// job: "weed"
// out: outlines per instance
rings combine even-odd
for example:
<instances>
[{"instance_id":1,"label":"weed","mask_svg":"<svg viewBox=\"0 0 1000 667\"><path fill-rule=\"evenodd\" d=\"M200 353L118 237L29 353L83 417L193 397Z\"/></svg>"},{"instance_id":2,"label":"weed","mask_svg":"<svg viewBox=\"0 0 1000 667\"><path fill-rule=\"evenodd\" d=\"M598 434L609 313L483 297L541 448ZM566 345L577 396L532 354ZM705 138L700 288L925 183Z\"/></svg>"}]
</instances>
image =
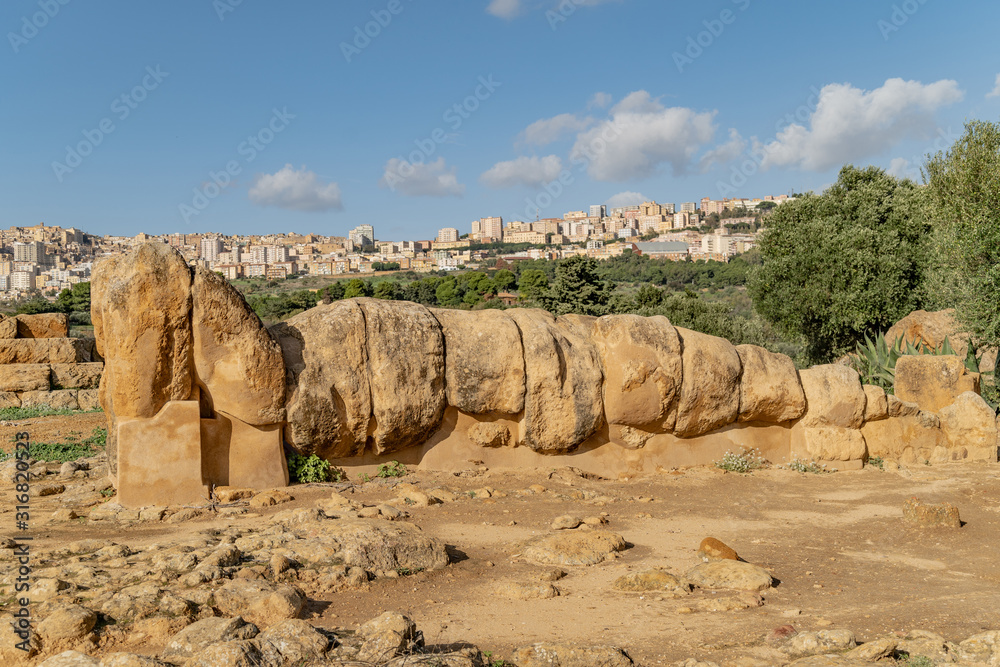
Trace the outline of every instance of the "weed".
<instances>
[{"instance_id":1,"label":"weed","mask_svg":"<svg viewBox=\"0 0 1000 667\"><path fill-rule=\"evenodd\" d=\"M749 473L755 470L765 468L769 465L768 461L761 456L759 451L755 448L749 450L745 449L740 453L735 453L727 450L722 459L713 464L718 468L729 472L742 473Z\"/></svg>"},{"instance_id":2,"label":"weed","mask_svg":"<svg viewBox=\"0 0 1000 667\"><path fill-rule=\"evenodd\" d=\"M366 473L362 473L359 475L359 479L362 483L366 483L370 481L371 481L371 477Z\"/></svg>"},{"instance_id":3,"label":"weed","mask_svg":"<svg viewBox=\"0 0 1000 667\"><path fill-rule=\"evenodd\" d=\"M60 416L93 412L100 412L100 408L86 411L63 408L56 408L46 405L38 405L29 407L9 407L0 409L0 421L16 421L34 418L52 416Z\"/></svg>"},{"instance_id":4,"label":"weed","mask_svg":"<svg viewBox=\"0 0 1000 667\"><path fill-rule=\"evenodd\" d=\"M932 667L936 664L933 660L926 656L908 656L906 667Z\"/></svg>"},{"instance_id":5,"label":"weed","mask_svg":"<svg viewBox=\"0 0 1000 667\"><path fill-rule=\"evenodd\" d=\"M884 470L884 459L880 457L869 457L868 461L868 465L875 467L881 470Z\"/></svg>"},{"instance_id":6,"label":"weed","mask_svg":"<svg viewBox=\"0 0 1000 667\"><path fill-rule=\"evenodd\" d=\"M798 459L796 456L785 467L792 471L802 473L823 474L831 472L836 472L836 469L828 469L826 464L819 464L814 460L807 461Z\"/></svg>"},{"instance_id":7,"label":"weed","mask_svg":"<svg viewBox=\"0 0 1000 667\"><path fill-rule=\"evenodd\" d=\"M508 663L502 659L493 659L493 653L489 651L483 651L482 655L485 661L486 667L508 667Z\"/></svg>"},{"instance_id":8,"label":"weed","mask_svg":"<svg viewBox=\"0 0 1000 667\"><path fill-rule=\"evenodd\" d=\"M411 506L416 504L416 501L411 498L407 497L404 500L405 504L410 505L412 505Z\"/></svg>"},{"instance_id":9,"label":"weed","mask_svg":"<svg viewBox=\"0 0 1000 667\"><path fill-rule=\"evenodd\" d=\"M96 455L106 447L107 430L102 428L93 429L91 436L81 440L79 436L71 438L68 442L58 443L48 443L42 442L32 443L30 450L32 458L37 460L63 463Z\"/></svg>"},{"instance_id":10,"label":"weed","mask_svg":"<svg viewBox=\"0 0 1000 667\"><path fill-rule=\"evenodd\" d=\"M376 476L381 478L402 477L408 474L408 472L404 465L395 460L388 463L379 465L376 474Z\"/></svg>"},{"instance_id":11,"label":"weed","mask_svg":"<svg viewBox=\"0 0 1000 667\"><path fill-rule=\"evenodd\" d=\"M320 483L329 481L331 477L331 466L329 462L313 454L308 457L297 454L292 454L288 461L289 474L292 480L302 483L311 483L315 482Z\"/></svg>"},{"instance_id":12,"label":"weed","mask_svg":"<svg viewBox=\"0 0 1000 667\"><path fill-rule=\"evenodd\" d=\"M115 495L116 491L112 488L108 488L110 489L105 489L100 492L101 496L105 498L110 498Z\"/></svg>"},{"instance_id":13,"label":"weed","mask_svg":"<svg viewBox=\"0 0 1000 667\"><path fill-rule=\"evenodd\" d=\"M467 492L467 494L471 499L475 499L477 496L476 492L472 490L471 490Z\"/></svg>"},{"instance_id":14,"label":"weed","mask_svg":"<svg viewBox=\"0 0 1000 667\"><path fill-rule=\"evenodd\" d=\"M422 572L425 568L412 568L400 567L396 569L396 573L400 576L408 576Z\"/></svg>"}]
</instances>

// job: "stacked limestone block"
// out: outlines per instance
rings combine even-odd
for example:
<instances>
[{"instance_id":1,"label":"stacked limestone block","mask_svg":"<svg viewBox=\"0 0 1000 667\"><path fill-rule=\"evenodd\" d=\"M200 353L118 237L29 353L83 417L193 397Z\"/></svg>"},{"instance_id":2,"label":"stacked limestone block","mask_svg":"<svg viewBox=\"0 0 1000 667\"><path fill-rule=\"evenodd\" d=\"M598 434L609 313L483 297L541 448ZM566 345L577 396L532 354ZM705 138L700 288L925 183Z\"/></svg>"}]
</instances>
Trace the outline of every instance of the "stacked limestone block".
<instances>
[{"instance_id":1,"label":"stacked limestone block","mask_svg":"<svg viewBox=\"0 0 1000 667\"><path fill-rule=\"evenodd\" d=\"M69 338L68 323L66 314L36 314L0 318L0 407L32 407L44 405L56 408L93 410L98 406L98 387L104 364L94 358L94 340Z\"/></svg>"}]
</instances>

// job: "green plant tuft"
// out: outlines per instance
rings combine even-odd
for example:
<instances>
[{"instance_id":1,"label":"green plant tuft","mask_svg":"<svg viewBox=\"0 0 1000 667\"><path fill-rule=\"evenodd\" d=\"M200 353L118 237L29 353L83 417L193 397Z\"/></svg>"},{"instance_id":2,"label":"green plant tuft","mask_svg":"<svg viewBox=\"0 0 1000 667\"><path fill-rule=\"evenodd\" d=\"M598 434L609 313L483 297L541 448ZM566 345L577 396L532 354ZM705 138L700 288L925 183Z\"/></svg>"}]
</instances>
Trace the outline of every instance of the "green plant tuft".
<instances>
[{"instance_id":1,"label":"green plant tuft","mask_svg":"<svg viewBox=\"0 0 1000 667\"><path fill-rule=\"evenodd\" d=\"M379 465L377 469L376 476L380 478L402 477L408 474L408 472L404 465L395 460L390 462Z\"/></svg>"},{"instance_id":2,"label":"green plant tuft","mask_svg":"<svg viewBox=\"0 0 1000 667\"><path fill-rule=\"evenodd\" d=\"M755 470L765 468L769 466L768 462L760 453L758 449L754 448L749 450L745 449L739 453L735 453L727 450L722 459L718 461L714 462L715 467L729 472L742 473L749 473Z\"/></svg>"},{"instance_id":3,"label":"green plant tuft","mask_svg":"<svg viewBox=\"0 0 1000 667\"><path fill-rule=\"evenodd\" d=\"M331 477L331 463L313 454L308 457L297 454L292 454L288 461L289 472L292 480L301 483L320 483L329 481ZM339 471L342 475L344 471Z\"/></svg>"},{"instance_id":4,"label":"green plant tuft","mask_svg":"<svg viewBox=\"0 0 1000 667\"><path fill-rule=\"evenodd\" d=\"M884 459L881 457L869 457L867 464L869 466L875 467L881 470L884 470Z\"/></svg>"},{"instance_id":5,"label":"green plant tuft","mask_svg":"<svg viewBox=\"0 0 1000 667\"><path fill-rule=\"evenodd\" d=\"M826 464L820 464L813 460L807 461L798 459L796 456L785 467L792 471L801 473L824 474L838 471L835 469L829 469Z\"/></svg>"}]
</instances>

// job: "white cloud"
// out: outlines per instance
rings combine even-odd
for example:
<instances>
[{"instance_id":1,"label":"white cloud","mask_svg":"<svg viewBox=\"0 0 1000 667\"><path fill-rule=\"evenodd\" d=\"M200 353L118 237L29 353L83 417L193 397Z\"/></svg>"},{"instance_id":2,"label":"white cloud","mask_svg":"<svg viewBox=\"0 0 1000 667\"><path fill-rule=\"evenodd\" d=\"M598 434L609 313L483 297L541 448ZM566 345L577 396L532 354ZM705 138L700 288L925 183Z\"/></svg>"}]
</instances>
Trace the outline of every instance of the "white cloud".
<instances>
[{"instance_id":1,"label":"white cloud","mask_svg":"<svg viewBox=\"0 0 1000 667\"><path fill-rule=\"evenodd\" d=\"M822 171L884 152L905 139L926 137L935 129L934 114L938 109L962 100L964 95L954 80L943 80L928 84L896 78L887 80L883 86L871 91L865 91L846 84L829 84L821 90L817 106L810 119L808 128L795 123L780 131L775 140L761 147L764 152L762 167L795 167L815 171Z\"/></svg>"},{"instance_id":2,"label":"white cloud","mask_svg":"<svg viewBox=\"0 0 1000 667\"><path fill-rule=\"evenodd\" d=\"M894 158L891 162L889 168L886 170L888 174L898 178L912 178L912 174L914 170L909 160L905 158Z\"/></svg>"},{"instance_id":3,"label":"white cloud","mask_svg":"<svg viewBox=\"0 0 1000 667\"><path fill-rule=\"evenodd\" d=\"M638 91L631 94L612 108L609 120L578 134L570 156L576 164L586 164L588 173L594 180L614 182L653 176L662 164L670 164L674 176L685 173L699 150L712 139L715 131L714 118L716 112L699 112L683 107L666 108L646 91Z\"/></svg>"},{"instance_id":4,"label":"white cloud","mask_svg":"<svg viewBox=\"0 0 1000 667\"><path fill-rule=\"evenodd\" d=\"M988 95L987 93L987 98L1000 97L1000 73L996 77L995 84L993 89Z\"/></svg>"},{"instance_id":5,"label":"white cloud","mask_svg":"<svg viewBox=\"0 0 1000 667\"><path fill-rule=\"evenodd\" d=\"M521 4L520 0L491 0L487 8L487 12L497 17L509 20L515 18L521 11Z\"/></svg>"},{"instance_id":6,"label":"white cloud","mask_svg":"<svg viewBox=\"0 0 1000 667\"><path fill-rule=\"evenodd\" d=\"M413 197L424 196L444 197L451 196L462 197L466 187L458 182L455 168L446 166L444 158L440 157L437 161L424 164L412 164L399 158L392 158L386 164L383 176L379 183L380 187L387 188L404 195Z\"/></svg>"},{"instance_id":7,"label":"white cloud","mask_svg":"<svg viewBox=\"0 0 1000 667\"><path fill-rule=\"evenodd\" d=\"M590 126L593 122L593 118L581 118L573 114L566 113L550 118L538 120L530 125L519 135L517 143L542 146L555 142L565 134L578 132Z\"/></svg>"},{"instance_id":8,"label":"white cloud","mask_svg":"<svg viewBox=\"0 0 1000 667\"><path fill-rule=\"evenodd\" d=\"M731 128L729 131L729 140L725 143L714 148L706 152L699 160L702 171L706 171L717 164L723 164L736 159L746 150L748 143L740 134L736 129Z\"/></svg>"},{"instance_id":9,"label":"white cloud","mask_svg":"<svg viewBox=\"0 0 1000 667\"><path fill-rule=\"evenodd\" d=\"M602 109L607 107L611 102L613 98L609 93L599 92L592 97L588 103L587 108L590 109L598 108Z\"/></svg>"},{"instance_id":10,"label":"white cloud","mask_svg":"<svg viewBox=\"0 0 1000 667\"><path fill-rule=\"evenodd\" d=\"M606 205L609 208L614 208L637 205L647 202L651 200L641 193L632 191L627 191L616 194L607 200Z\"/></svg>"},{"instance_id":11,"label":"white cloud","mask_svg":"<svg viewBox=\"0 0 1000 667\"><path fill-rule=\"evenodd\" d=\"M275 174L263 174L256 177L249 191L249 198L254 204L303 211L325 211L333 209L339 210L343 208L340 188L336 182L323 183L316 174L303 168L297 172L289 163Z\"/></svg>"},{"instance_id":12,"label":"white cloud","mask_svg":"<svg viewBox=\"0 0 1000 667\"><path fill-rule=\"evenodd\" d=\"M493 188L506 188L522 185L532 187L542 186L556 180L563 168L562 161L558 156L552 155L543 158L522 156L512 161L499 162L480 176L481 183Z\"/></svg>"}]
</instances>

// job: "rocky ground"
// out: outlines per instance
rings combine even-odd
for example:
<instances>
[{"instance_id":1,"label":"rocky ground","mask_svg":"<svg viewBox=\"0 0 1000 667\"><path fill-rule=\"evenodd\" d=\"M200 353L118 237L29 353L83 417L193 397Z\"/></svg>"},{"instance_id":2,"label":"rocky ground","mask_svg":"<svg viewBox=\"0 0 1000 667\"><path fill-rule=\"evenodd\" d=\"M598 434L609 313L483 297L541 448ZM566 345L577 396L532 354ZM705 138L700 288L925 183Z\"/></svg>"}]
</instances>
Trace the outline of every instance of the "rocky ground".
<instances>
[{"instance_id":1,"label":"rocky ground","mask_svg":"<svg viewBox=\"0 0 1000 667\"><path fill-rule=\"evenodd\" d=\"M0 664L91 665L294 665L333 662L460 665L696 665L1000 664L999 576L994 557L1000 518L998 464L939 464L819 474L769 469L742 475L704 467L612 480L586 476L566 467L513 472L486 469L475 460L460 475L415 470L401 478L377 478L373 469L351 470L349 483L299 485L263 493L222 490L215 505L125 510L116 504L100 457L67 465L36 463L32 466L31 531L33 656L11 648L17 562L10 539L24 535L16 530L13 462L0 465L0 613L5 614ZM904 504L912 498L958 506L962 528L937 527L903 519ZM92 431L92 414L0 425L5 442L19 428L55 436ZM950 516L942 512L915 513L928 524ZM728 544L743 561L719 560ZM723 543L699 547L708 536Z\"/></svg>"}]
</instances>

